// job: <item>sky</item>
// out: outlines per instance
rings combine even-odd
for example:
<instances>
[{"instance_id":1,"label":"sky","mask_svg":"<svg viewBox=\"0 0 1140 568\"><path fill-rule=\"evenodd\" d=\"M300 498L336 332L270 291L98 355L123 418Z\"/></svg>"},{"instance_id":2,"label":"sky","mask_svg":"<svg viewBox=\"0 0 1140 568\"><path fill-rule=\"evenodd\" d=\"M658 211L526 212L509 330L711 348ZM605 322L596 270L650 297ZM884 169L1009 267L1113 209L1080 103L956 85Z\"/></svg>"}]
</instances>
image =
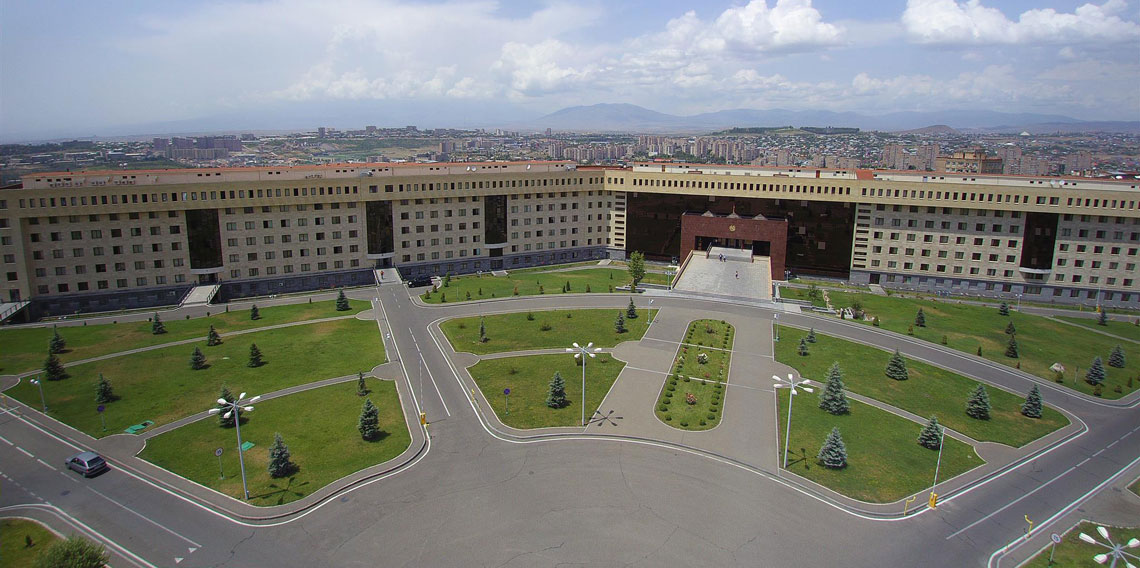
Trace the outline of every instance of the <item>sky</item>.
<instances>
[{"instance_id":1,"label":"sky","mask_svg":"<svg viewBox=\"0 0 1140 568\"><path fill-rule=\"evenodd\" d=\"M360 127L366 124L456 126L535 117L572 105L626 102L675 115L739 108L852 111L869 114L968 109L1059 114L1087 120L1140 120L1140 0L1108 0L1086 3L1057 0L801 0L704 1L508 0L276 0L118 1L0 0L0 139L128 134L181 129Z\"/></svg>"}]
</instances>

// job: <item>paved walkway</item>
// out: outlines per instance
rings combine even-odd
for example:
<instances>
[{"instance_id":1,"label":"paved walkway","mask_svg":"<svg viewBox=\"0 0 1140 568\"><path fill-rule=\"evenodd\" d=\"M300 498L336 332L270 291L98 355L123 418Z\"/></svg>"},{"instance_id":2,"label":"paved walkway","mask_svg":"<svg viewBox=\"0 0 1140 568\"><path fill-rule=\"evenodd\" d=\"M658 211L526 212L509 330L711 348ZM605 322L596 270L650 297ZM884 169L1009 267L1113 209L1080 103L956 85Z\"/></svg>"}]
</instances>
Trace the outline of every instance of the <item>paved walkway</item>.
<instances>
[{"instance_id":1,"label":"paved walkway","mask_svg":"<svg viewBox=\"0 0 1140 568\"><path fill-rule=\"evenodd\" d=\"M738 254L734 256L726 256L722 262L716 251L721 249L714 247L708 259L702 254L696 254L691 257L687 266L674 287L678 291L696 292L720 296L758 300L771 300L771 289L770 266L766 258L760 257L753 263L750 256L743 258ZM732 249L722 249L728 251Z\"/></svg>"}]
</instances>

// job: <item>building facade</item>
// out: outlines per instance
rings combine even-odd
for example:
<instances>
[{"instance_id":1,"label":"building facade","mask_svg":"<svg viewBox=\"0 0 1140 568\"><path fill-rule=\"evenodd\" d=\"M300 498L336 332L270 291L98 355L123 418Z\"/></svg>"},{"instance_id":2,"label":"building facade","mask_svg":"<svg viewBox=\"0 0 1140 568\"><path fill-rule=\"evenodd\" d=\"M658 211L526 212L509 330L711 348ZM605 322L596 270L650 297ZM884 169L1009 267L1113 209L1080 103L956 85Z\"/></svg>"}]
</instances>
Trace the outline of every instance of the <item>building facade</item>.
<instances>
[{"instance_id":1,"label":"building facade","mask_svg":"<svg viewBox=\"0 0 1140 568\"><path fill-rule=\"evenodd\" d=\"M846 170L650 163L624 168L581 168L563 161L441 164L337 164L321 166L56 173L25 176L21 188L0 190L0 252L3 256L3 301L31 300L46 314L175 303L193 285L221 283L223 298L369 283L376 268L397 267L405 277L508 269L610 257L619 258L636 249L663 261L717 243L750 248L757 254L783 258L789 272L830 274L893 288L1140 307L1136 266L1140 235L1140 191L1135 183L1086 179L935 172ZM787 226L783 240L742 230L753 225ZM737 234L723 233L721 226L743 229ZM702 221L698 216L747 222Z\"/></svg>"}]
</instances>

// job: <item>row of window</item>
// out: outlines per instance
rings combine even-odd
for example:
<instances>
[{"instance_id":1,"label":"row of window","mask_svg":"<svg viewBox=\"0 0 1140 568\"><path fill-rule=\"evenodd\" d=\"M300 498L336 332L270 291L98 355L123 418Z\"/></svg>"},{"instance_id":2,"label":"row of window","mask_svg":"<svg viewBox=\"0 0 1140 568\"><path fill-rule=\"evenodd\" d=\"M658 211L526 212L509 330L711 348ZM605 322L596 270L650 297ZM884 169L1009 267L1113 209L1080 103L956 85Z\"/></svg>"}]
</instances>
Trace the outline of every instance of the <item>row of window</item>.
<instances>
[{"instance_id":1,"label":"row of window","mask_svg":"<svg viewBox=\"0 0 1140 568\"><path fill-rule=\"evenodd\" d=\"M309 219L304 217L291 220L287 218L280 219L277 224L279 228L288 228L293 224L299 227L308 226ZM274 219L263 219L260 224L260 229L274 229ZM253 230L258 229L258 223L255 221L245 221L243 224L244 230ZM230 221L225 223L225 230L232 232L239 230L237 222ZM314 226L324 226L326 223L326 217L314 217L312 220ZM338 225L342 223L343 216L333 216L329 219L333 225ZM347 218L347 224L353 224L357 222L358 218L356 215L349 215Z\"/></svg>"},{"instance_id":2,"label":"row of window","mask_svg":"<svg viewBox=\"0 0 1140 568\"><path fill-rule=\"evenodd\" d=\"M152 259L148 262L140 260L130 263L134 270L142 270L163 269L168 266L177 268L185 265L185 258L175 258L168 261L164 259ZM92 267L95 273L105 273L111 270L118 272L124 272L128 270L128 262L117 262L109 264L96 264ZM88 265L74 265L71 269L72 273L76 275L88 274ZM54 276L68 276L68 266L56 266L52 268ZM39 278L44 278L48 276L47 267L37 267L34 275Z\"/></svg>"},{"instance_id":3,"label":"row of window","mask_svg":"<svg viewBox=\"0 0 1140 568\"><path fill-rule=\"evenodd\" d=\"M309 241L309 233L299 233L295 235L290 234L274 235L264 235L261 242L265 245L273 245L279 237L282 244L292 243L294 235L299 242L305 242ZM227 238L226 243L226 247L233 248L239 247L239 238ZM245 238L244 242L245 246L258 246L257 237L250 236ZM326 239L326 232L317 232L312 235L316 241L321 241ZM338 240L342 238L342 231L331 231L331 240ZM349 230L347 236L351 239L358 238L359 231L355 230Z\"/></svg>"},{"instance_id":4,"label":"row of window","mask_svg":"<svg viewBox=\"0 0 1140 568\"><path fill-rule=\"evenodd\" d=\"M107 290L111 289L111 282L108 280L99 280L95 282L95 290ZM83 292L92 290L90 282L78 282L75 287L75 292ZM59 283L55 285L56 287L56 293L68 293L72 291L70 284L66 283ZM114 287L118 289L129 288L129 279L123 278L114 280ZM150 280L146 277L136 277L134 287L145 287L150 285ZM166 276L159 275L154 277L153 281L154 285L158 286L167 285L169 282ZM49 285L43 284L37 286L37 293L40 295L46 295L51 293ZM186 277L182 274L176 274L173 279L173 283L177 284L186 283Z\"/></svg>"},{"instance_id":5,"label":"row of window","mask_svg":"<svg viewBox=\"0 0 1140 568\"><path fill-rule=\"evenodd\" d=\"M86 238L82 230L74 230L69 232L70 240L75 241L84 240L85 238L96 239L102 239L104 233L102 229L93 229L88 231ZM63 240L64 232L50 232L47 239L51 242L59 242ZM130 227L127 234L132 237L143 237L143 227ZM123 230L119 228L113 228L108 231L110 238L123 238ZM150 226L148 232L150 236L162 236L162 227L158 226ZM42 233L30 233L29 238L32 243L44 242ZM174 235L181 234L181 225L170 225L168 228L168 234Z\"/></svg>"},{"instance_id":6,"label":"row of window","mask_svg":"<svg viewBox=\"0 0 1140 568\"><path fill-rule=\"evenodd\" d=\"M52 259L61 259L65 258L65 251L62 249L55 249L48 251ZM91 248L91 255L97 257L106 255L106 248L102 246L96 246ZM114 245L110 247L111 255L123 255L126 249L124 245ZM160 253L164 251L164 247L163 243L151 243L149 247L149 252L154 253ZM85 256L85 249L81 248L71 248L71 258L81 258ZM134 244L129 246L132 254L142 254L146 247L142 244ZM45 260L45 250L32 250L32 256L33 260ZM182 243L178 241L170 242L170 251L180 251L182 248ZM5 255L6 263L8 257L12 255Z\"/></svg>"},{"instance_id":7,"label":"row of window","mask_svg":"<svg viewBox=\"0 0 1140 568\"><path fill-rule=\"evenodd\" d=\"M1074 283L1083 283L1085 275L1078 274L1074 274L1067 280ZM1067 279L1067 275L1062 273L1054 273L1054 281L1063 282ZM1100 276L1088 276L1087 284L1100 284ZM1114 286L1117 282L1117 278L1113 277L1106 277L1104 284L1110 286ZM1126 277L1123 281L1123 287L1131 287L1133 284L1133 279Z\"/></svg>"},{"instance_id":8,"label":"row of window","mask_svg":"<svg viewBox=\"0 0 1140 568\"><path fill-rule=\"evenodd\" d=\"M235 279L239 279L245 277L258 277L262 275L261 269L255 267L244 269L230 269L230 278ZM285 274L292 274L298 267L300 272L309 272L313 270L313 265L310 263L302 263L296 266L287 264L280 267L280 273ZM274 266L265 267L264 272L266 276L278 275L278 267ZM334 270L346 268L346 263L342 260L332 261L332 267ZM329 263L325 261L316 262L316 270L323 271L329 269ZM360 259L352 259L347 262L347 267L352 268L356 268L360 266Z\"/></svg>"},{"instance_id":9,"label":"row of window","mask_svg":"<svg viewBox=\"0 0 1140 568\"><path fill-rule=\"evenodd\" d=\"M245 262L258 262L259 256L265 260L275 260L277 256L277 251L264 251L263 253L251 252L245 254ZM242 262L241 254L232 253L228 255L228 263L234 263ZM317 256L324 256L330 253L328 247L318 247L314 250ZM291 258L295 255L293 249L281 250L281 258ZM311 249L303 248L296 251L298 256L303 257L311 256ZM337 255L345 253L345 246L332 246L332 254ZM348 245L348 253L359 253L359 245Z\"/></svg>"}]
</instances>

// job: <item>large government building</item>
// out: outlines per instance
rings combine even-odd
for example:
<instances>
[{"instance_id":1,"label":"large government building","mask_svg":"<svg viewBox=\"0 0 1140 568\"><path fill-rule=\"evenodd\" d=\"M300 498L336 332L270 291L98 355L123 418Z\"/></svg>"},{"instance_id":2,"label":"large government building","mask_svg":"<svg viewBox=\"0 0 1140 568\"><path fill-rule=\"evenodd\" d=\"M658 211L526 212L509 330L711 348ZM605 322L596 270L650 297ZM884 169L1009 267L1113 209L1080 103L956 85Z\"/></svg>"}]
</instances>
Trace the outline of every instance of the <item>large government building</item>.
<instances>
[{"instance_id":1,"label":"large government building","mask_svg":"<svg viewBox=\"0 0 1140 568\"><path fill-rule=\"evenodd\" d=\"M747 249L770 258L775 281L794 273L834 275L885 287L1140 308L1136 269L1140 244L1140 192L1136 183L1092 179L955 173L646 163L626 168L579 167L569 162L495 162L491 163L335 164L322 166L62 172L26 175L20 187L0 190L0 251L3 257L3 302L31 301L30 316L175 304L195 285L218 284L221 299L372 283L375 269L397 267L404 277L497 270L602 258L621 258L635 250L652 259L679 259L714 244Z\"/></svg>"}]
</instances>

